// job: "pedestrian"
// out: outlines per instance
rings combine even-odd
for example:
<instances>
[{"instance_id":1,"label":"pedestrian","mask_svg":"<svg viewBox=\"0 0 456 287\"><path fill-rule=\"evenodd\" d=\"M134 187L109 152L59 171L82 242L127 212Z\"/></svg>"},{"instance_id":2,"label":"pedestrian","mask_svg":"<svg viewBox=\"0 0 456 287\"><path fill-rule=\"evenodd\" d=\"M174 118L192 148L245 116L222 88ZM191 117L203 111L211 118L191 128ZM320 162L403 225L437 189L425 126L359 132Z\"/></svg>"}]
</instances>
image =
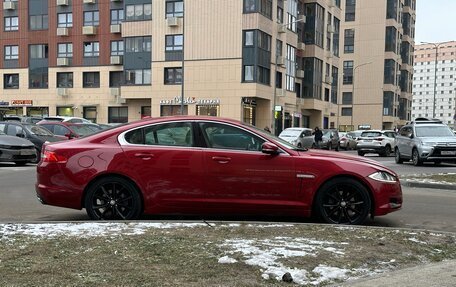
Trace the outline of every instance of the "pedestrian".
<instances>
[{"instance_id":1,"label":"pedestrian","mask_svg":"<svg viewBox=\"0 0 456 287\"><path fill-rule=\"evenodd\" d=\"M271 133L271 132L268 126L267 125L264 129L264 131L269 132L267 133Z\"/></svg>"},{"instance_id":2,"label":"pedestrian","mask_svg":"<svg viewBox=\"0 0 456 287\"><path fill-rule=\"evenodd\" d=\"M319 127L315 127L314 132L312 133L314 136L314 140L316 148L320 148L321 147L322 137L323 139L323 134Z\"/></svg>"}]
</instances>

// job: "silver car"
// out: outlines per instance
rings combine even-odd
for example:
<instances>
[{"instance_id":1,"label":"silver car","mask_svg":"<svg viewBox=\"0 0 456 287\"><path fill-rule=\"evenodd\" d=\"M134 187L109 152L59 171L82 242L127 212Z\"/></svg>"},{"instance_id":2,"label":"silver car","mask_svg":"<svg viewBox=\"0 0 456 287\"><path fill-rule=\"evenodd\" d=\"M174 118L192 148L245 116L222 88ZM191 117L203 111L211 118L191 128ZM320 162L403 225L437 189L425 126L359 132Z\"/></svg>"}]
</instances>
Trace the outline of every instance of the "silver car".
<instances>
[{"instance_id":1,"label":"silver car","mask_svg":"<svg viewBox=\"0 0 456 287\"><path fill-rule=\"evenodd\" d=\"M402 127L396 137L395 159L396 163L400 164L405 160L412 160L413 164L416 166L420 165L425 162L433 162L438 165L442 162L451 162L456 163L456 137L449 127L439 120L420 118Z\"/></svg>"},{"instance_id":2,"label":"silver car","mask_svg":"<svg viewBox=\"0 0 456 287\"><path fill-rule=\"evenodd\" d=\"M286 129L282 131L279 135L279 139L280 138L300 148L311 148L314 141L314 137L312 134L312 129L308 128L286 128Z\"/></svg>"}]
</instances>

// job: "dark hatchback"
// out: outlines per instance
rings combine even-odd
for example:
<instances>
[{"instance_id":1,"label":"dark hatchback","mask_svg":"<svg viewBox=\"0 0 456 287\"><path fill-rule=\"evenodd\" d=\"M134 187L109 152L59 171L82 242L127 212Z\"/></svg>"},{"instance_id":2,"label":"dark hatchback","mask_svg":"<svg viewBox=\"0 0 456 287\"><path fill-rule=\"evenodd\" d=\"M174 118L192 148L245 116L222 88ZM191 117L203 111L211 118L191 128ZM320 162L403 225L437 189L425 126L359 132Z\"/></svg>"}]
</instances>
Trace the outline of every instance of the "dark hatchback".
<instances>
[{"instance_id":1,"label":"dark hatchback","mask_svg":"<svg viewBox=\"0 0 456 287\"><path fill-rule=\"evenodd\" d=\"M37 155L35 147L33 143L28 140L21 138L13 136L9 136L4 133L0 130L0 162L13 162L18 165L24 165L32 162L36 162Z\"/></svg>"},{"instance_id":2,"label":"dark hatchback","mask_svg":"<svg viewBox=\"0 0 456 287\"><path fill-rule=\"evenodd\" d=\"M66 122L46 121L42 121L37 124L47 129L56 135L65 137L68 139L78 138L96 133L100 130L95 129L93 124L75 123Z\"/></svg>"},{"instance_id":3,"label":"dark hatchback","mask_svg":"<svg viewBox=\"0 0 456 287\"><path fill-rule=\"evenodd\" d=\"M36 162L40 161L42 146L45 142L54 142L68 139L61 136L57 136L48 130L35 124L17 122L13 121L11 122L0 122L0 131L1 131L10 136L14 136L27 139L33 143L35 147L37 153Z\"/></svg>"}]
</instances>

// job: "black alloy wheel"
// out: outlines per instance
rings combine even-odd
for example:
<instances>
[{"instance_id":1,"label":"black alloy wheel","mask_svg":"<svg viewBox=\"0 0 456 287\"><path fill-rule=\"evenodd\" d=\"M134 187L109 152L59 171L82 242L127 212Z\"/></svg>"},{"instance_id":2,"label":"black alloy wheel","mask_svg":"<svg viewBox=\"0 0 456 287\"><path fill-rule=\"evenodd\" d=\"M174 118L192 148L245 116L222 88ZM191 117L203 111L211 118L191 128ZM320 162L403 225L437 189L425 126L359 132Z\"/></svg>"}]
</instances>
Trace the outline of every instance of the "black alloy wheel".
<instances>
[{"instance_id":1,"label":"black alloy wheel","mask_svg":"<svg viewBox=\"0 0 456 287\"><path fill-rule=\"evenodd\" d=\"M368 190L360 183L355 180L347 178L338 178L325 183L316 196L315 203L316 210L322 220L323 220L327 223L336 224L351 224L355 225L364 223L370 213L371 207L371 201Z\"/></svg>"},{"instance_id":2,"label":"black alloy wheel","mask_svg":"<svg viewBox=\"0 0 456 287\"><path fill-rule=\"evenodd\" d=\"M124 179L116 177L107 177L99 180L90 186L85 197L85 207L88 215L91 219L98 220L128 220L137 219L140 215L142 211L141 199L136 187L130 182Z\"/></svg>"},{"instance_id":3,"label":"black alloy wheel","mask_svg":"<svg viewBox=\"0 0 456 287\"><path fill-rule=\"evenodd\" d=\"M391 152L391 147L388 145L386 145L383 153L381 153L381 156L386 157L390 156Z\"/></svg>"},{"instance_id":4,"label":"black alloy wheel","mask_svg":"<svg viewBox=\"0 0 456 287\"><path fill-rule=\"evenodd\" d=\"M398 148L396 148L395 151L395 161L397 164L401 164L403 163L403 159L402 159Z\"/></svg>"}]
</instances>

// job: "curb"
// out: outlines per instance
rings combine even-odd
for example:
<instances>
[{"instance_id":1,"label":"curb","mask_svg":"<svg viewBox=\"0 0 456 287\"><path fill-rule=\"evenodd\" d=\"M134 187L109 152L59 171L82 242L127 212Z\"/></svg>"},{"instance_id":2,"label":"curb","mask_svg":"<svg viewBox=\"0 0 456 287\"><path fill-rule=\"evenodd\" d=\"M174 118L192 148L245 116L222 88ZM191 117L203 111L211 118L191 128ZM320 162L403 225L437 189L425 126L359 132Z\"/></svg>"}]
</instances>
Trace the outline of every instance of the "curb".
<instances>
[{"instance_id":1,"label":"curb","mask_svg":"<svg viewBox=\"0 0 456 287\"><path fill-rule=\"evenodd\" d=\"M452 190L456 190L456 184L442 183L426 183L417 181L409 180L401 180L401 185L409 187L428 188L439 189Z\"/></svg>"}]
</instances>

